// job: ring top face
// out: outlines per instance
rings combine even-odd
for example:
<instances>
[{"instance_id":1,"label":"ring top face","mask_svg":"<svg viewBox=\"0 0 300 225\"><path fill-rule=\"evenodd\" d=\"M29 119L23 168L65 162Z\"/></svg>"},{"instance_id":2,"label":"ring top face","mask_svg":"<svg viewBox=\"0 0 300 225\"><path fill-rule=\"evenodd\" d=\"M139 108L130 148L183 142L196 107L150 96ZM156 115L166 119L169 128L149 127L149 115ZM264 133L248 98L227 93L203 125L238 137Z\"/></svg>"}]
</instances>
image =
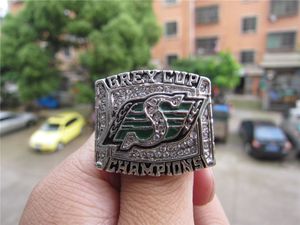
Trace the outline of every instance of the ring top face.
<instances>
[{"instance_id":1,"label":"ring top face","mask_svg":"<svg viewBox=\"0 0 300 225\"><path fill-rule=\"evenodd\" d=\"M214 165L215 163L213 152L214 146L212 123L211 94L211 87L209 79L196 74L169 70L140 70L118 74L96 81L96 125L95 144L96 164L98 168L111 172L135 175L150 175L154 176L167 175L175 175Z\"/></svg>"}]
</instances>

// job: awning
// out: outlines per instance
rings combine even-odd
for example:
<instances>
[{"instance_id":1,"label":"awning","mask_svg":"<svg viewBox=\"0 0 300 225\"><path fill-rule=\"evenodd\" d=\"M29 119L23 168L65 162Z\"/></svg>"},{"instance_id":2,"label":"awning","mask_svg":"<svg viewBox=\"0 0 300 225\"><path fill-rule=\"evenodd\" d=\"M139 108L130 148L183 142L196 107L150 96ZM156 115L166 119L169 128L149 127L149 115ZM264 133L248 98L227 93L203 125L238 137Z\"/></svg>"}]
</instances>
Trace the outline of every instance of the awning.
<instances>
[{"instance_id":1,"label":"awning","mask_svg":"<svg viewBox=\"0 0 300 225\"><path fill-rule=\"evenodd\" d=\"M295 68L299 67L300 69L300 52L294 52L292 53L266 53L263 58L261 65L264 68Z\"/></svg>"},{"instance_id":2,"label":"awning","mask_svg":"<svg viewBox=\"0 0 300 225\"><path fill-rule=\"evenodd\" d=\"M240 71L240 76L262 76L263 74L263 68L262 68L257 65L246 65L242 67Z\"/></svg>"}]
</instances>

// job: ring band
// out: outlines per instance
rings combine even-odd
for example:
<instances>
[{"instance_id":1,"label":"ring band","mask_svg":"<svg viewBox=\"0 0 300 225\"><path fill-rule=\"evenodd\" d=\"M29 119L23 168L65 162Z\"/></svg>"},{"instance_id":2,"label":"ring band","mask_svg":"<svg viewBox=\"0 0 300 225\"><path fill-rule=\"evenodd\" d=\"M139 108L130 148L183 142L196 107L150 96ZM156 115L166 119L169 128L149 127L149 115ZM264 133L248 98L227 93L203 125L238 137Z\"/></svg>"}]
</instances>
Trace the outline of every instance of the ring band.
<instances>
[{"instance_id":1,"label":"ring band","mask_svg":"<svg viewBox=\"0 0 300 225\"><path fill-rule=\"evenodd\" d=\"M214 152L214 141L211 98L211 84L208 78L192 73L168 70L138 70L136 71L126 72L111 76L104 79L100 79L95 82L96 99L95 108L96 112L95 139L95 150L96 166L101 169L110 172L141 176L148 175L152 176L169 175L176 175L215 165Z\"/></svg>"}]
</instances>

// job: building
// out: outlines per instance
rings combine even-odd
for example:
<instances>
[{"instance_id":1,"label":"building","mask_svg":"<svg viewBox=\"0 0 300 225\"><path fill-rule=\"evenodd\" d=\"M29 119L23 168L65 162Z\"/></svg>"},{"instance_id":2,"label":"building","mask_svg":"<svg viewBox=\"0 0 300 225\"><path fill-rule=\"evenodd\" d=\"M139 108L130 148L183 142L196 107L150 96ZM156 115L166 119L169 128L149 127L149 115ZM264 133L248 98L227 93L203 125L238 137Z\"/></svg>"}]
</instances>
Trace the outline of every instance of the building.
<instances>
[{"instance_id":1,"label":"building","mask_svg":"<svg viewBox=\"0 0 300 225\"><path fill-rule=\"evenodd\" d=\"M273 105L293 105L296 99L300 97L300 0L233 0L229 1L223 0L153 0L153 8L159 22L164 30L160 40L152 50L152 61L158 67L167 69L173 60L195 56L203 57L213 55L219 51L230 51L242 65L241 74L241 82L237 90L243 93L250 93L254 95L261 95L265 98L266 108ZM62 71L68 71L72 65L72 59L76 58L76 52L72 49L66 49L58 54L58 58L62 61ZM10 0L9 5L10 11L15 14L23 7L23 0Z\"/></svg>"},{"instance_id":2,"label":"building","mask_svg":"<svg viewBox=\"0 0 300 225\"><path fill-rule=\"evenodd\" d=\"M8 2L9 12L14 15L18 13L19 11L23 9L24 5L24 0L11 0Z\"/></svg>"},{"instance_id":3,"label":"building","mask_svg":"<svg viewBox=\"0 0 300 225\"><path fill-rule=\"evenodd\" d=\"M299 0L236 0L232 1L214 0L162 0L160 1L153 1L153 7L159 21L163 29L163 35L157 45L153 48L152 53L153 62L160 67L167 68L174 59L195 56L204 57L208 55L212 55L220 51L230 51L242 65L240 90L244 93L250 93L254 95L261 95L260 91L273 92L270 97L279 103L285 99L278 99L285 94L274 93L283 91L281 90L289 86L290 91L297 93L292 93L284 100L294 102L294 98L299 98L300 91L295 89L300 89L300 5Z\"/></svg>"}]
</instances>

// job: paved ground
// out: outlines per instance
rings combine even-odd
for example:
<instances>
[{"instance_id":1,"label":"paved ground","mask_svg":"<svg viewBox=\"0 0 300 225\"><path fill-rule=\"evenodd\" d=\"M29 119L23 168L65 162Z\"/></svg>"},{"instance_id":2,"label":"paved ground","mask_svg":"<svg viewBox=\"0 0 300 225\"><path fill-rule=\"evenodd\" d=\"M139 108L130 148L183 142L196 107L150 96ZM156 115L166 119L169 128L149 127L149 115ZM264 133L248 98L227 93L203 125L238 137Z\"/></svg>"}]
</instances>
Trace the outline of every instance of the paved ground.
<instances>
[{"instance_id":1,"label":"paved ground","mask_svg":"<svg viewBox=\"0 0 300 225\"><path fill-rule=\"evenodd\" d=\"M251 225L255 224L266 225L280 225L284 224L293 225L299 224L300 218L300 161L296 159L294 154L289 155L287 159L283 161L266 161L256 160L248 156L242 149L242 144L237 133L239 123L242 118L256 118L271 119L280 124L280 115L275 113L239 110L233 110L232 117L230 125L231 135L226 145L217 145L216 152L217 165L214 169L216 179L217 193L232 224L237 225Z\"/></svg>"},{"instance_id":2,"label":"paved ground","mask_svg":"<svg viewBox=\"0 0 300 225\"><path fill-rule=\"evenodd\" d=\"M60 152L48 153L37 153L31 150L28 146L28 141L31 134L36 130L38 126L36 126L29 129L10 134L0 138L1 144L1 221L0 225L16 225L18 222L28 197L32 189L35 185L41 179L53 168L85 142L92 131L87 126L82 135L70 143Z\"/></svg>"},{"instance_id":3,"label":"paved ground","mask_svg":"<svg viewBox=\"0 0 300 225\"><path fill-rule=\"evenodd\" d=\"M283 162L260 161L252 159L243 152L241 143L237 135L237 128L241 118L271 118L279 123L280 119L279 114L240 110L234 110L230 124L231 135L227 144L218 144L216 151L217 165L214 169L216 179L217 193L230 220L233 225L251 225L255 224L266 225L299 224L300 218L300 163L292 154ZM23 130L0 138L1 144L1 224L6 225L14 225L18 223L22 210L31 191L35 184L51 170L55 166L82 144L87 138L91 132L87 127L83 135L68 145L63 151L50 154L38 154L30 150L27 146L28 138L36 127L27 130Z\"/></svg>"}]
</instances>

